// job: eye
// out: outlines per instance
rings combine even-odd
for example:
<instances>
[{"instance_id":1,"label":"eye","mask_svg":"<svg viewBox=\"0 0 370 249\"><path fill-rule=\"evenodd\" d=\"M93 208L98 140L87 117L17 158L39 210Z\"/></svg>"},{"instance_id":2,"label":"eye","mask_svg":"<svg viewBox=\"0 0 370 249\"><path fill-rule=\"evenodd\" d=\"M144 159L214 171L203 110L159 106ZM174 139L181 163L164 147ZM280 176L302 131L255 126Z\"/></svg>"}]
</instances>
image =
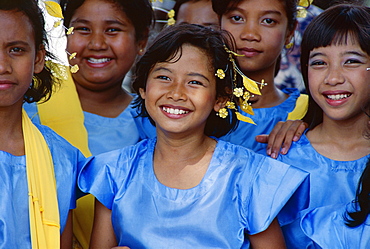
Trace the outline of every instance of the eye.
<instances>
[{"instance_id":1,"label":"eye","mask_svg":"<svg viewBox=\"0 0 370 249\"><path fill-rule=\"evenodd\" d=\"M196 80L191 80L193 81L189 81L189 84L192 85L198 85L202 86L205 85L201 82Z\"/></svg>"},{"instance_id":2,"label":"eye","mask_svg":"<svg viewBox=\"0 0 370 249\"><path fill-rule=\"evenodd\" d=\"M240 22L244 21L242 17L238 15L233 15L229 18L233 21L236 22Z\"/></svg>"},{"instance_id":3,"label":"eye","mask_svg":"<svg viewBox=\"0 0 370 249\"><path fill-rule=\"evenodd\" d=\"M320 60L315 60L309 63L310 67L317 68L319 68L325 66L326 64L324 61Z\"/></svg>"},{"instance_id":4,"label":"eye","mask_svg":"<svg viewBox=\"0 0 370 249\"><path fill-rule=\"evenodd\" d=\"M262 20L262 22L263 24L272 25L277 23L274 19L268 18L266 18Z\"/></svg>"},{"instance_id":5,"label":"eye","mask_svg":"<svg viewBox=\"0 0 370 249\"><path fill-rule=\"evenodd\" d=\"M114 33L122 31L121 29L117 28L109 28L105 31L108 33Z\"/></svg>"},{"instance_id":6,"label":"eye","mask_svg":"<svg viewBox=\"0 0 370 249\"><path fill-rule=\"evenodd\" d=\"M347 60L346 59L345 64L365 64L363 62L357 59L352 58Z\"/></svg>"},{"instance_id":7,"label":"eye","mask_svg":"<svg viewBox=\"0 0 370 249\"><path fill-rule=\"evenodd\" d=\"M78 33L84 33L82 34L86 33L89 33L90 31L91 30L87 27L79 26L81 27L76 27L75 26L74 31L80 32Z\"/></svg>"},{"instance_id":8,"label":"eye","mask_svg":"<svg viewBox=\"0 0 370 249\"><path fill-rule=\"evenodd\" d=\"M17 53L15 54L20 53L21 53L25 51L25 49L21 47L13 47L10 49L10 53Z\"/></svg>"},{"instance_id":9,"label":"eye","mask_svg":"<svg viewBox=\"0 0 370 249\"><path fill-rule=\"evenodd\" d=\"M163 75L159 75L154 78L168 81L171 79L168 77Z\"/></svg>"}]
</instances>

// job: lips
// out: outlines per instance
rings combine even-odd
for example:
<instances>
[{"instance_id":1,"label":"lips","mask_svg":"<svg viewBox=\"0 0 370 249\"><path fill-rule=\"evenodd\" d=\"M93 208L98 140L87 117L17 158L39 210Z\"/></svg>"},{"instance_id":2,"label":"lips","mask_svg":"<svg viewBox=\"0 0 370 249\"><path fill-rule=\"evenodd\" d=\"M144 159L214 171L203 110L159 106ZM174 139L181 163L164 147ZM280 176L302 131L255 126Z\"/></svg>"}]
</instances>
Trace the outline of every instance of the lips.
<instances>
[{"instance_id":1,"label":"lips","mask_svg":"<svg viewBox=\"0 0 370 249\"><path fill-rule=\"evenodd\" d=\"M330 105L334 106L338 106L343 104L349 100L349 99L352 95L352 93L344 91L336 91L334 92L328 91L322 93L325 98L327 103Z\"/></svg>"},{"instance_id":2,"label":"lips","mask_svg":"<svg viewBox=\"0 0 370 249\"><path fill-rule=\"evenodd\" d=\"M262 51L252 48L240 48L242 49L238 49L238 52L243 55L247 57L252 57L257 55L261 53L262 53Z\"/></svg>"}]
</instances>

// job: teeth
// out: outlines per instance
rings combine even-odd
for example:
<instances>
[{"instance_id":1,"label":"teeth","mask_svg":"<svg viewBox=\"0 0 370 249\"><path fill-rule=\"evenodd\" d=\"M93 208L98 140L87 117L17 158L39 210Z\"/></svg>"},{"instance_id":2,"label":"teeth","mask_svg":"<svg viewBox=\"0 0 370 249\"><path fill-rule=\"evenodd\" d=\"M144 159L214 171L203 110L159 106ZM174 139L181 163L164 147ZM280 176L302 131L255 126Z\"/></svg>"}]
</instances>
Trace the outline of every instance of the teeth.
<instances>
[{"instance_id":1,"label":"teeth","mask_svg":"<svg viewBox=\"0 0 370 249\"><path fill-rule=\"evenodd\" d=\"M172 114L180 115L182 114L186 114L190 112L188 111L183 110L179 109L176 109L163 107L162 109L166 112Z\"/></svg>"},{"instance_id":2,"label":"teeth","mask_svg":"<svg viewBox=\"0 0 370 249\"><path fill-rule=\"evenodd\" d=\"M346 98L347 98L352 94L337 94L335 95L327 95L327 99L328 98L332 100L338 100Z\"/></svg>"},{"instance_id":3,"label":"teeth","mask_svg":"<svg viewBox=\"0 0 370 249\"><path fill-rule=\"evenodd\" d=\"M98 59L94 58L90 58L87 60L91 63L103 63L107 62L111 60L110 58L104 58Z\"/></svg>"}]
</instances>

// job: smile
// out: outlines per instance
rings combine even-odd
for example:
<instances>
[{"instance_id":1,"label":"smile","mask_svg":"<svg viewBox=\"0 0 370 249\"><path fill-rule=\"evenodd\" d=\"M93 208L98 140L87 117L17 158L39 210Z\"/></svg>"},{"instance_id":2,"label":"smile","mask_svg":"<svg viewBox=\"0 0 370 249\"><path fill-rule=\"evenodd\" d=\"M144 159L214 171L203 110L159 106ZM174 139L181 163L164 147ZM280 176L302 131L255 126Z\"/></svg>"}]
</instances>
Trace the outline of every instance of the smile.
<instances>
[{"instance_id":1,"label":"smile","mask_svg":"<svg viewBox=\"0 0 370 249\"><path fill-rule=\"evenodd\" d=\"M111 59L109 58L102 58L98 59L94 58L88 58L88 62L94 64L105 63L111 61Z\"/></svg>"},{"instance_id":2,"label":"smile","mask_svg":"<svg viewBox=\"0 0 370 249\"><path fill-rule=\"evenodd\" d=\"M339 100L347 98L352 95L350 94L336 94L334 95L326 95L327 98L333 100Z\"/></svg>"},{"instance_id":3,"label":"smile","mask_svg":"<svg viewBox=\"0 0 370 249\"><path fill-rule=\"evenodd\" d=\"M168 108L166 107L162 107L162 110L166 112L166 113L179 115L180 114L186 114L190 112L188 111L187 111L179 109Z\"/></svg>"}]
</instances>

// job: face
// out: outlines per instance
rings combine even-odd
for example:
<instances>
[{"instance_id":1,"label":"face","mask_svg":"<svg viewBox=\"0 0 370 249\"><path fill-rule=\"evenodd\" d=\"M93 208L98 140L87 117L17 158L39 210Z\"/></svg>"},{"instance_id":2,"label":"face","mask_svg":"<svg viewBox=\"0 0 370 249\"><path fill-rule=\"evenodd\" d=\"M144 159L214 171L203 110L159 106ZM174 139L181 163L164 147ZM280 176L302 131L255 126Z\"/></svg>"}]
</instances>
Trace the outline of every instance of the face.
<instances>
[{"instance_id":1,"label":"face","mask_svg":"<svg viewBox=\"0 0 370 249\"><path fill-rule=\"evenodd\" d=\"M20 12L12 11L6 11L0 10L0 22L2 26L0 30L0 108L8 107L16 105L22 106L23 98L31 83L33 74L41 72L44 65L44 58L45 54L44 50L36 50L33 29L27 16Z\"/></svg>"},{"instance_id":2,"label":"face","mask_svg":"<svg viewBox=\"0 0 370 249\"><path fill-rule=\"evenodd\" d=\"M197 24L205 26L219 27L219 22L217 14L213 11L212 6L212 2L209 0L201 0L196 2L190 1L183 4L180 7L177 15L177 19L176 23L181 24L179 23L184 23Z\"/></svg>"},{"instance_id":3,"label":"face","mask_svg":"<svg viewBox=\"0 0 370 249\"><path fill-rule=\"evenodd\" d=\"M350 120L355 117L366 116L361 109L369 101L370 91L370 72L365 69L370 66L370 56L360 48L358 44L349 40L346 45L335 45L316 48L311 51L309 56L308 71L309 86L311 94L316 103L320 106L324 113L324 116L334 120Z\"/></svg>"},{"instance_id":4,"label":"face","mask_svg":"<svg viewBox=\"0 0 370 249\"><path fill-rule=\"evenodd\" d=\"M76 59L70 59L70 65L78 64L80 70L73 75L75 83L87 89L96 90L102 90L116 86L120 86L125 75L129 71L133 64L137 55L141 53L139 50L144 48L146 41L136 41L134 27L123 11L120 10L117 6L110 2L102 0L86 0L82 6L77 9L71 20L70 26L74 26L74 33L67 38L67 51L70 53L77 52Z\"/></svg>"},{"instance_id":5,"label":"face","mask_svg":"<svg viewBox=\"0 0 370 249\"><path fill-rule=\"evenodd\" d=\"M146 90L140 89L141 96L145 101L145 105L148 112L151 117L155 122L158 129L164 132L187 134L203 134L206 121L212 110L219 111L221 103L216 100L216 86L215 71L210 64L209 58L203 51L196 47L189 45L182 45L182 57L177 62L169 62L157 63L148 75Z\"/></svg>"},{"instance_id":6,"label":"face","mask_svg":"<svg viewBox=\"0 0 370 249\"><path fill-rule=\"evenodd\" d=\"M288 21L283 1L278 0L243 0L236 7L221 17L221 27L231 33L235 38L237 46L237 52L245 57L238 57L241 70L246 73L264 70L274 70L277 58L280 54L284 44L288 44L293 31L289 31L288 26Z\"/></svg>"}]
</instances>

